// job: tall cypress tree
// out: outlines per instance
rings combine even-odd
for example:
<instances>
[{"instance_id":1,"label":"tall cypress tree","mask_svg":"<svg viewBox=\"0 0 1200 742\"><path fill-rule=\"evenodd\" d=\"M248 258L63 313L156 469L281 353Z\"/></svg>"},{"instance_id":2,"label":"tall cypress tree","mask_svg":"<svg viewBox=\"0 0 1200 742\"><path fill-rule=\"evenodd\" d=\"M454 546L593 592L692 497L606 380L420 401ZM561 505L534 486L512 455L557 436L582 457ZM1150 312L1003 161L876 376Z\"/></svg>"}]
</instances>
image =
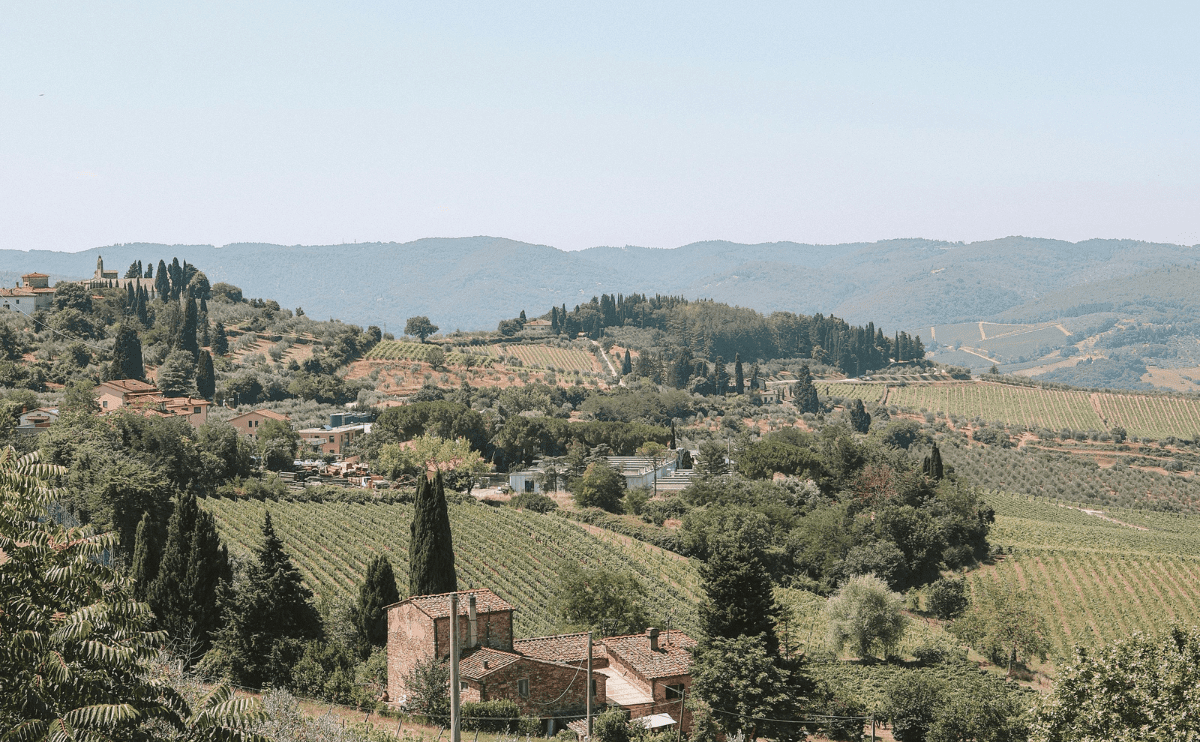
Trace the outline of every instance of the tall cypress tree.
<instances>
[{"instance_id":1,"label":"tall cypress tree","mask_svg":"<svg viewBox=\"0 0 1200 742\"><path fill-rule=\"evenodd\" d=\"M740 357L740 353L735 352L734 375L734 389L736 393L740 395L745 393L745 385L743 365Z\"/></svg>"},{"instance_id":2,"label":"tall cypress tree","mask_svg":"<svg viewBox=\"0 0 1200 742\"><path fill-rule=\"evenodd\" d=\"M118 327L113 349L113 358L108 371L108 379L132 379L145 380L145 375L141 343L135 330L127 324L123 323Z\"/></svg>"},{"instance_id":3,"label":"tall cypress tree","mask_svg":"<svg viewBox=\"0 0 1200 742\"><path fill-rule=\"evenodd\" d=\"M698 611L701 627L707 638L735 638L741 636L763 636L769 654L777 655L779 643L774 627L781 611L774 598L771 579L757 551L738 541L729 539L718 542L706 564L700 569L705 594Z\"/></svg>"},{"instance_id":4,"label":"tall cypress tree","mask_svg":"<svg viewBox=\"0 0 1200 742\"><path fill-rule=\"evenodd\" d=\"M223 323L218 321L215 327L211 345L212 351L218 356L224 356L228 354L229 349L227 335Z\"/></svg>"},{"instance_id":5,"label":"tall cypress tree","mask_svg":"<svg viewBox=\"0 0 1200 742\"><path fill-rule=\"evenodd\" d=\"M194 361L197 357L199 350L197 334L198 320L198 313L195 300L187 297L184 301L184 318L180 327L179 336L174 346L191 354Z\"/></svg>"},{"instance_id":6,"label":"tall cypress tree","mask_svg":"<svg viewBox=\"0 0 1200 742\"><path fill-rule=\"evenodd\" d=\"M157 574L149 586L147 597L158 619L160 627L177 637L192 636L201 651L209 645L211 633L218 628L217 592L219 581L229 578L229 565L227 551L220 541L213 517L205 511L200 510L194 495L187 493L180 496L168 525L166 541L163 547ZM135 570L138 561L135 553Z\"/></svg>"},{"instance_id":7,"label":"tall cypress tree","mask_svg":"<svg viewBox=\"0 0 1200 742\"><path fill-rule=\"evenodd\" d=\"M714 363L713 376L713 381L715 388L716 395L724 395L728 390L728 377L725 362L722 356L717 356Z\"/></svg>"},{"instance_id":8,"label":"tall cypress tree","mask_svg":"<svg viewBox=\"0 0 1200 742\"><path fill-rule=\"evenodd\" d=\"M410 561L409 594L414 596L452 592L457 590L457 585L452 538L442 477L439 471L433 483L423 476L418 488L413 517L410 527Z\"/></svg>"},{"instance_id":9,"label":"tall cypress tree","mask_svg":"<svg viewBox=\"0 0 1200 742\"><path fill-rule=\"evenodd\" d=\"M358 599L351 612L351 620L355 628L357 649L363 658L369 655L372 647L385 645L387 640L387 624L386 607L399 601L399 594L392 566L385 555L379 554L368 566L364 580L360 586Z\"/></svg>"},{"instance_id":10,"label":"tall cypress tree","mask_svg":"<svg viewBox=\"0 0 1200 742\"><path fill-rule=\"evenodd\" d=\"M933 446L931 454L924 458L922 468L924 474L935 481L938 481L944 478L944 468L939 448L935 443Z\"/></svg>"},{"instance_id":11,"label":"tall cypress tree","mask_svg":"<svg viewBox=\"0 0 1200 742\"><path fill-rule=\"evenodd\" d=\"M144 327L149 326L149 315L147 306L148 300L148 292L144 287L139 286L137 292L137 303L135 312L138 320Z\"/></svg>"},{"instance_id":12,"label":"tall cypress tree","mask_svg":"<svg viewBox=\"0 0 1200 742\"><path fill-rule=\"evenodd\" d=\"M171 286L166 264L162 259L159 260L157 271L155 278L155 289L158 299L165 303L170 299L171 290Z\"/></svg>"},{"instance_id":13,"label":"tall cypress tree","mask_svg":"<svg viewBox=\"0 0 1200 742\"><path fill-rule=\"evenodd\" d=\"M208 351L201 351L199 353L195 382L197 390L201 397L208 400L212 400L215 395L215 375L212 358Z\"/></svg>"},{"instance_id":14,"label":"tall cypress tree","mask_svg":"<svg viewBox=\"0 0 1200 742\"><path fill-rule=\"evenodd\" d=\"M798 380L795 385L794 402L798 410L802 413L817 413L820 408L819 398L807 365L803 365L798 375Z\"/></svg>"},{"instance_id":15,"label":"tall cypress tree","mask_svg":"<svg viewBox=\"0 0 1200 742\"><path fill-rule=\"evenodd\" d=\"M621 367L621 374L626 375L632 373L632 366L630 353L628 349L626 349L624 355Z\"/></svg>"},{"instance_id":16,"label":"tall cypress tree","mask_svg":"<svg viewBox=\"0 0 1200 742\"><path fill-rule=\"evenodd\" d=\"M160 561L159 541L156 526L150 513L146 512L139 523L136 532L134 549L131 568L131 577L134 583L134 594L140 600L146 600L150 586L157 575Z\"/></svg>"}]
</instances>

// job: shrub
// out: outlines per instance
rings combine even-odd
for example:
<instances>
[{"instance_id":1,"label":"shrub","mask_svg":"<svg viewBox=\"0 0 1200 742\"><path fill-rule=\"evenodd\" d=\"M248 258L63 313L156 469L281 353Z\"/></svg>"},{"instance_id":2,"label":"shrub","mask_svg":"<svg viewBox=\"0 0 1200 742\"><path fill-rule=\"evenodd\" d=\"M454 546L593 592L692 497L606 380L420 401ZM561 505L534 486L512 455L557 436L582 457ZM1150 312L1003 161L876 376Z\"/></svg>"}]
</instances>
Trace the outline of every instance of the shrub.
<instances>
[{"instance_id":1,"label":"shrub","mask_svg":"<svg viewBox=\"0 0 1200 742\"><path fill-rule=\"evenodd\" d=\"M469 731L479 731L497 733L513 733L517 731L520 723L520 710L516 703L507 699L500 699L480 702L466 702L461 705L462 728Z\"/></svg>"},{"instance_id":2,"label":"shrub","mask_svg":"<svg viewBox=\"0 0 1200 742\"><path fill-rule=\"evenodd\" d=\"M540 493L528 492L523 492L511 498L508 504L513 508L529 510L533 512L542 513L552 512L558 508L557 503L550 497Z\"/></svg>"},{"instance_id":3,"label":"shrub","mask_svg":"<svg viewBox=\"0 0 1200 742\"><path fill-rule=\"evenodd\" d=\"M862 657L870 656L873 649L880 648L887 657L899 642L905 629L905 619L901 612L903 597L891 591L886 582L874 575L861 575L850 578L827 603L825 611L829 620L828 641L836 652L848 644Z\"/></svg>"}]
</instances>

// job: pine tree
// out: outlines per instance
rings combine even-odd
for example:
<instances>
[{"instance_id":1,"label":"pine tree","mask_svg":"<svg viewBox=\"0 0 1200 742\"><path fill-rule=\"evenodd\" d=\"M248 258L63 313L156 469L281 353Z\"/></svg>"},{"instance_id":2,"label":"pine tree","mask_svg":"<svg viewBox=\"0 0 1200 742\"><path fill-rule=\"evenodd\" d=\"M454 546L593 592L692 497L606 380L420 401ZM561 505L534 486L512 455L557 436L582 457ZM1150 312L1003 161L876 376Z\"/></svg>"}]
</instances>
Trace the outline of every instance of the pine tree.
<instances>
[{"instance_id":1,"label":"pine tree","mask_svg":"<svg viewBox=\"0 0 1200 742\"><path fill-rule=\"evenodd\" d=\"M387 641L387 624L386 607L400 600L394 573L390 562L385 555L379 554L368 566L364 580L360 586L358 599L351 612L351 620L355 628L357 648L363 658L369 655L372 647L385 645Z\"/></svg>"},{"instance_id":2,"label":"pine tree","mask_svg":"<svg viewBox=\"0 0 1200 742\"><path fill-rule=\"evenodd\" d=\"M141 343L135 330L127 324L122 323L118 326L113 349L113 358L108 371L108 379L130 379L145 380L145 375Z\"/></svg>"},{"instance_id":3,"label":"pine tree","mask_svg":"<svg viewBox=\"0 0 1200 742\"><path fill-rule=\"evenodd\" d=\"M621 372L622 376L630 374L633 370L630 353L628 349L626 349L624 355L621 367Z\"/></svg>"},{"instance_id":4,"label":"pine tree","mask_svg":"<svg viewBox=\"0 0 1200 742\"><path fill-rule=\"evenodd\" d=\"M211 355L206 351L200 351L196 374L195 382L197 390L200 396L208 400L212 400L215 395L215 372Z\"/></svg>"},{"instance_id":5,"label":"pine tree","mask_svg":"<svg viewBox=\"0 0 1200 742\"><path fill-rule=\"evenodd\" d=\"M211 347L213 352L218 356L224 356L228 354L229 350L228 340L223 322L218 321L215 327Z\"/></svg>"},{"instance_id":6,"label":"pine tree","mask_svg":"<svg viewBox=\"0 0 1200 742\"><path fill-rule=\"evenodd\" d=\"M171 289L170 280L165 262L160 259L155 280L155 289L157 297L160 301L165 303L170 299Z\"/></svg>"},{"instance_id":7,"label":"pine tree","mask_svg":"<svg viewBox=\"0 0 1200 742\"><path fill-rule=\"evenodd\" d=\"M410 561L409 594L414 596L452 592L457 590L457 585L452 538L442 477L439 471L433 483L423 476L418 488L410 530Z\"/></svg>"},{"instance_id":8,"label":"pine tree","mask_svg":"<svg viewBox=\"0 0 1200 742\"><path fill-rule=\"evenodd\" d=\"M802 413L817 413L820 408L819 398L808 368L805 364L798 374L798 380L794 387L794 402L798 410Z\"/></svg>"},{"instance_id":9,"label":"pine tree","mask_svg":"<svg viewBox=\"0 0 1200 742\"><path fill-rule=\"evenodd\" d=\"M702 631L707 639L763 636L769 655L777 655L779 645L774 626L780 614L780 607L775 602L771 580L759 553L740 541L729 539L718 542L708 560L701 568L704 594L698 612Z\"/></svg>"},{"instance_id":10,"label":"pine tree","mask_svg":"<svg viewBox=\"0 0 1200 742\"><path fill-rule=\"evenodd\" d=\"M184 301L184 319L180 327L180 333L174 347L191 354L193 361L197 357L199 349L197 334L198 322L198 313L195 300L187 297Z\"/></svg>"},{"instance_id":11,"label":"pine tree","mask_svg":"<svg viewBox=\"0 0 1200 742\"><path fill-rule=\"evenodd\" d=\"M734 392L740 395L745 393L744 372L742 362L740 358L740 353L735 352L734 375Z\"/></svg>"},{"instance_id":12,"label":"pine tree","mask_svg":"<svg viewBox=\"0 0 1200 742\"><path fill-rule=\"evenodd\" d=\"M146 600L150 586L157 575L160 561L159 543L154 522L150 513L146 512L137 527L131 569L131 577L134 584L134 593L138 600Z\"/></svg>"}]
</instances>

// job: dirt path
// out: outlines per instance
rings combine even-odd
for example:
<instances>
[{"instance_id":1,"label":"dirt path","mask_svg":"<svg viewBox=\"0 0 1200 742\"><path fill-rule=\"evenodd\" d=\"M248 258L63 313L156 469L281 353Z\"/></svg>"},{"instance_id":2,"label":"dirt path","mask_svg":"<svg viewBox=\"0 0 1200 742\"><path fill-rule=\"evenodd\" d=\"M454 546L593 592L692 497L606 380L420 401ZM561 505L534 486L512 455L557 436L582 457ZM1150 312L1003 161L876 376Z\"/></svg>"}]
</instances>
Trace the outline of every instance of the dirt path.
<instances>
[{"instance_id":1,"label":"dirt path","mask_svg":"<svg viewBox=\"0 0 1200 742\"><path fill-rule=\"evenodd\" d=\"M592 343L596 346L609 369L609 370L613 377L619 377L612 363L604 349L598 342L593 340Z\"/></svg>"},{"instance_id":2,"label":"dirt path","mask_svg":"<svg viewBox=\"0 0 1200 742\"><path fill-rule=\"evenodd\" d=\"M1091 393L1089 396L1089 401L1097 415L1105 426L1109 425L1105 416L1099 402L1099 397L1098 393Z\"/></svg>"},{"instance_id":3,"label":"dirt path","mask_svg":"<svg viewBox=\"0 0 1200 742\"><path fill-rule=\"evenodd\" d=\"M1073 509L1083 513L1117 525L1141 531L1149 531L1150 529L1146 527L1128 523L1121 521L1106 515L1105 511L1099 510L1095 510L1059 504L1058 506L1067 509Z\"/></svg>"},{"instance_id":4,"label":"dirt path","mask_svg":"<svg viewBox=\"0 0 1200 742\"><path fill-rule=\"evenodd\" d=\"M984 322L978 322L978 327L980 334L982 340L988 340L986 333L984 329Z\"/></svg>"}]
</instances>

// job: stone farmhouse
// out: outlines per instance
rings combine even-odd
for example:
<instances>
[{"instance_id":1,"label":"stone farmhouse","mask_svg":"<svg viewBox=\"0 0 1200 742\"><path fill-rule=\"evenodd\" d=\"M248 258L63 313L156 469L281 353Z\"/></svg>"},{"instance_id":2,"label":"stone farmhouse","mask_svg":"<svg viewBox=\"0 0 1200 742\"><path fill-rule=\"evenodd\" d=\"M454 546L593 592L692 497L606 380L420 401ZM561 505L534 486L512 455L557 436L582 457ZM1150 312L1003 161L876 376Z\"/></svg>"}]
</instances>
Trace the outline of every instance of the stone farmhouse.
<instances>
[{"instance_id":1,"label":"stone farmhouse","mask_svg":"<svg viewBox=\"0 0 1200 742\"><path fill-rule=\"evenodd\" d=\"M49 286L49 275L40 273L30 273L22 275L22 281L14 288L0 288L0 304L3 308L18 311L26 315L31 315L37 311L49 311L52 306L55 293L55 289Z\"/></svg>"},{"instance_id":2,"label":"stone farmhouse","mask_svg":"<svg viewBox=\"0 0 1200 742\"><path fill-rule=\"evenodd\" d=\"M204 399L185 397L165 397L155 386L139 380L131 379L105 381L94 388L93 393L101 407L101 414L107 414L126 407L133 409L141 414L165 417L184 417L194 427L199 427L205 423L211 403Z\"/></svg>"},{"instance_id":3,"label":"stone farmhouse","mask_svg":"<svg viewBox=\"0 0 1200 742\"><path fill-rule=\"evenodd\" d=\"M465 702L507 699L515 702L525 715L549 719L548 733L553 734L554 720L583 714L586 704L587 633L579 633L514 640L512 630L513 606L488 589L459 591L457 622L460 641L460 698ZM598 714L607 706L621 707L634 719L655 717L655 725L683 723L683 731L690 731L691 717L681 702L691 683L691 648L697 643L680 631L661 632L653 628L642 634L601 639L592 644L593 714ZM415 668L434 659L448 662L450 650L450 594L411 597L387 608L388 628L387 651L389 702L402 706L407 699L406 679Z\"/></svg>"},{"instance_id":4,"label":"stone farmhouse","mask_svg":"<svg viewBox=\"0 0 1200 742\"><path fill-rule=\"evenodd\" d=\"M281 421L286 423L290 422L288 416L270 410L260 409L242 413L227 420L237 431L239 435L247 436L256 440L259 428L269 420Z\"/></svg>"}]
</instances>

